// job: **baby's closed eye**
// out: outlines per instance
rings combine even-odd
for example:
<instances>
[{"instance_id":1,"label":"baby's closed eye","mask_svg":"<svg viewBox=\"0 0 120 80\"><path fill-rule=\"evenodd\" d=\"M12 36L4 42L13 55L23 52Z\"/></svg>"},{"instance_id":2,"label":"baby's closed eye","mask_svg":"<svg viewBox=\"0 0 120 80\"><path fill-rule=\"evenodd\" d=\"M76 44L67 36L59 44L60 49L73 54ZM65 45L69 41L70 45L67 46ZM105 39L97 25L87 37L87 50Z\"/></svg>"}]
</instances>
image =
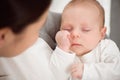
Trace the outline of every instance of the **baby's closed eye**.
<instances>
[{"instance_id":1,"label":"baby's closed eye","mask_svg":"<svg viewBox=\"0 0 120 80\"><path fill-rule=\"evenodd\" d=\"M5 75L0 75L0 80L9 80L8 76L9 77L10 76L3 74Z\"/></svg>"}]
</instances>

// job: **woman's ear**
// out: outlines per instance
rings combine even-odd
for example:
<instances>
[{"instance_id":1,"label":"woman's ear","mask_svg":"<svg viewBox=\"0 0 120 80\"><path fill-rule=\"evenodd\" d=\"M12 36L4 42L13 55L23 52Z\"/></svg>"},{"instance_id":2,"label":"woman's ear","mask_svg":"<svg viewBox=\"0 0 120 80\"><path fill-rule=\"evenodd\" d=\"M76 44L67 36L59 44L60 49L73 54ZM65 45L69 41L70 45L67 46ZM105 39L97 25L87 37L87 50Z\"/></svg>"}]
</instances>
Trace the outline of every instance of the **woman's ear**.
<instances>
[{"instance_id":1,"label":"woman's ear","mask_svg":"<svg viewBox=\"0 0 120 80\"><path fill-rule=\"evenodd\" d=\"M106 32L107 28L105 27L104 26L101 30L101 38L104 39L106 35Z\"/></svg>"},{"instance_id":2,"label":"woman's ear","mask_svg":"<svg viewBox=\"0 0 120 80\"><path fill-rule=\"evenodd\" d=\"M5 41L5 36L8 30L7 28L3 28L5 29L0 29L0 48L4 45Z\"/></svg>"}]
</instances>

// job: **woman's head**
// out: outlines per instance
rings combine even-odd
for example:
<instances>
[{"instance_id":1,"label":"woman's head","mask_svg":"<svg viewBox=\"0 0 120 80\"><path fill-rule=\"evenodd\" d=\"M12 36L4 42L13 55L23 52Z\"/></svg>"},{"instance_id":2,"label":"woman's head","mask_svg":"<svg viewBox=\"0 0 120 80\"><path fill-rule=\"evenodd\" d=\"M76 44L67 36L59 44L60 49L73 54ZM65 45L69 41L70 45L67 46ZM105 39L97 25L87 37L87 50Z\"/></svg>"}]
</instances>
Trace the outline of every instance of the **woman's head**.
<instances>
[{"instance_id":1,"label":"woman's head","mask_svg":"<svg viewBox=\"0 0 120 80\"><path fill-rule=\"evenodd\" d=\"M101 5L95 0L74 0L68 4L65 8L62 15L62 19L61 28L62 30L66 30L70 32L71 40L71 45L70 49L75 52L78 54L76 55L82 55L90 51L96 47L99 42L100 42L102 38L103 39L105 35L106 29L104 26L104 11Z\"/></svg>"},{"instance_id":2,"label":"woman's head","mask_svg":"<svg viewBox=\"0 0 120 80\"><path fill-rule=\"evenodd\" d=\"M5 27L9 28L15 33L19 33L26 28L26 26L38 20L38 18L42 16L43 14L48 8L51 2L51 0L2 0L0 3L0 29L5 28Z\"/></svg>"},{"instance_id":3,"label":"woman's head","mask_svg":"<svg viewBox=\"0 0 120 80\"><path fill-rule=\"evenodd\" d=\"M44 23L46 19L49 6L50 6L51 0L1 0L0 5L0 56L14 56L19 54L25 50L34 43L37 39L39 35L39 30L42 26Z\"/></svg>"}]
</instances>

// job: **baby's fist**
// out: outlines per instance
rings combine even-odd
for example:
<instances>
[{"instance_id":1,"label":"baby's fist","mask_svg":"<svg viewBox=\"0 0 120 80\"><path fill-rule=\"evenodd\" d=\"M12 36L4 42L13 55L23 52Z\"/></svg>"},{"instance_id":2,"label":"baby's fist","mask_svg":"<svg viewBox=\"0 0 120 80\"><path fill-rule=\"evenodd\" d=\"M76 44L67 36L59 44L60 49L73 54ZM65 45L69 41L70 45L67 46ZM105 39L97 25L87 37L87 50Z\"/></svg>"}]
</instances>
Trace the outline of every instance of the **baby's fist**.
<instances>
[{"instance_id":1,"label":"baby's fist","mask_svg":"<svg viewBox=\"0 0 120 80\"><path fill-rule=\"evenodd\" d=\"M65 51L69 52L70 42L69 38L70 34L68 31L64 30L60 31L58 31L55 38L57 43L58 47Z\"/></svg>"}]
</instances>

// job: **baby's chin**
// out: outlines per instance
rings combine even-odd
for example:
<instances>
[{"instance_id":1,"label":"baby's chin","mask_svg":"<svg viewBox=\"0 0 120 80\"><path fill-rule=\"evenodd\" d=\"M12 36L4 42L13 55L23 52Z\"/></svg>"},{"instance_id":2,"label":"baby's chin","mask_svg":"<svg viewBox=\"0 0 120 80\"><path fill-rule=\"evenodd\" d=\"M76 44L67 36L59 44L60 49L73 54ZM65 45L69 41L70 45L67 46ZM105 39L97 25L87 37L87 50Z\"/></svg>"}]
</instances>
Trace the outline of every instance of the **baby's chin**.
<instances>
[{"instance_id":1,"label":"baby's chin","mask_svg":"<svg viewBox=\"0 0 120 80\"><path fill-rule=\"evenodd\" d=\"M92 50L83 51L85 50L81 51L83 50L79 51L81 50L77 51L75 50L72 52L75 52L77 56L82 56L90 52Z\"/></svg>"}]
</instances>

